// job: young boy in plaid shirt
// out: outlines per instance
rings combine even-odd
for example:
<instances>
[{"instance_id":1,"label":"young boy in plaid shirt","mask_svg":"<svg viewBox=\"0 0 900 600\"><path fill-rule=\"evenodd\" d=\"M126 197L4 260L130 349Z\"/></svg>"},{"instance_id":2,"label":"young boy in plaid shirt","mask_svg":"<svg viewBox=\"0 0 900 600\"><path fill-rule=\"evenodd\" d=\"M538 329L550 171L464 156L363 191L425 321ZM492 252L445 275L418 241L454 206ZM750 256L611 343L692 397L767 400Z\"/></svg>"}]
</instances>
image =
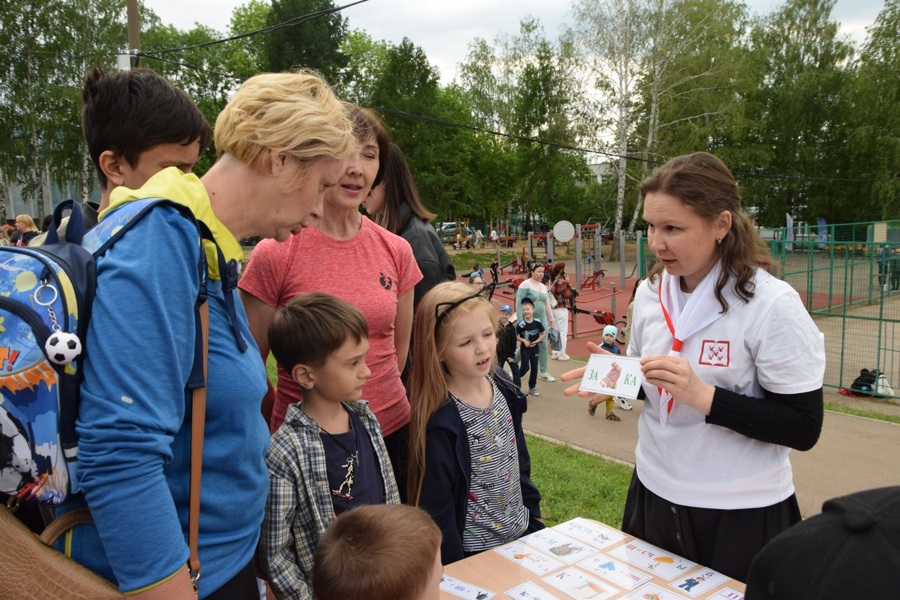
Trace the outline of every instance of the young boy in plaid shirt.
<instances>
[{"instance_id":1,"label":"young boy in plaid shirt","mask_svg":"<svg viewBox=\"0 0 900 600\"><path fill-rule=\"evenodd\" d=\"M343 300L324 293L304 293L276 311L268 333L272 353L303 389L303 401L289 407L284 423L272 437L266 459L270 480L268 497L260 542L262 565L276 598L312 599L311 576L315 551L319 541L335 517L356 506L367 504L398 504L400 499L379 424L365 402L361 401L362 387L370 373L365 361L368 345L368 328L362 312ZM319 483L327 480L327 490Z\"/></svg>"}]
</instances>

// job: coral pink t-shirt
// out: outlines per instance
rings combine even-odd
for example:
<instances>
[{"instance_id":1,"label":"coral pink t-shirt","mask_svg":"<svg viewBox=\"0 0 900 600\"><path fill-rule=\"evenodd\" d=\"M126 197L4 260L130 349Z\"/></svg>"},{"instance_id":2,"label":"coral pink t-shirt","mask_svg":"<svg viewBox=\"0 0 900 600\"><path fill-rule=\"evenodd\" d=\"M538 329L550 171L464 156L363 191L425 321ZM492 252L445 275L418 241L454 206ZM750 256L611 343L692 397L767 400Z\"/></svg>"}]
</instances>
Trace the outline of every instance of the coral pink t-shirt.
<instances>
[{"instance_id":1,"label":"coral pink t-shirt","mask_svg":"<svg viewBox=\"0 0 900 600\"><path fill-rule=\"evenodd\" d=\"M399 298L414 287L422 277L408 242L361 216L362 221L359 233L351 240L341 241L326 236L313 227L309 227L282 243L270 239L262 241L255 247L239 283L239 288L272 307L284 306L299 293L313 291L328 293L346 300L361 310L368 323L370 348L365 362L372 372L363 389L363 398L368 400L385 437L409 422L410 408L398 369L394 333ZM273 432L282 424L288 405L302 400L302 389L279 364L276 402L273 409L271 427Z\"/></svg>"}]
</instances>

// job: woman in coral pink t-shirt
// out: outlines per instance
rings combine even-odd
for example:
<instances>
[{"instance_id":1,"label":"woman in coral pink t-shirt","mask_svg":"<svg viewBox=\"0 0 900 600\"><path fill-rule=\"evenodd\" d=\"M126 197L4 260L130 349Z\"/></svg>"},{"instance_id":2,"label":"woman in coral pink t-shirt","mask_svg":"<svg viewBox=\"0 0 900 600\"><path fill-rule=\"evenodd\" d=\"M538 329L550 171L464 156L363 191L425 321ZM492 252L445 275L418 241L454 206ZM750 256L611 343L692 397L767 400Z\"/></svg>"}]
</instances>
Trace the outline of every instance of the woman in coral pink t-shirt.
<instances>
[{"instance_id":1,"label":"woman in coral pink t-shirt","mask_svg":"<svg viewBox=\"0 0 900 600\"><path fill-rule=\"evenodd\" d=\"M405 481L405 458L410 408L398 365L404 365L408 354L413 312L413 289L422 277L408 242L375 224L359 212L360 205L378 179L380 165L386 160L390 142L387 133L379 121L365 109L354 109L352 118L359 143L357 153L347 161L341 179L325 193L322 217L315 226L306 228L283 243L265 239L255 247L239 284L241 294L254 336L264 357L269 355L268 326L276 307L285 305L300 292L319 291L343 298L361 310L368 321L370 349L365 361L372 372L363 389L363 395L379 422L398 482ZM279 367L277 393L270 391L263 409L274 432L283 421L288 405L302 400L302 390L289 374Z\"/></svg>"}]
</instances>

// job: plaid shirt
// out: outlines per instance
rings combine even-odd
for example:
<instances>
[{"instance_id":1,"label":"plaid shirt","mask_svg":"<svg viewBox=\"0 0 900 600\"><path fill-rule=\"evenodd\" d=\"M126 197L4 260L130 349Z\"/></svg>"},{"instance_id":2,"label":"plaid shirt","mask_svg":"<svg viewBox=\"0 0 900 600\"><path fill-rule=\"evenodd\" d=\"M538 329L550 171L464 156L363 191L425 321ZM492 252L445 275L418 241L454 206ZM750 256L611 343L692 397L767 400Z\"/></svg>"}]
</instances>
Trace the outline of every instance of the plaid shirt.
<instances>
[{"instance_id":1,"label":"plaid shirt","mask_svg":"<svg viewBox=\"0 0 900 600\"><path fill-rule=\"evenodd\" d=\"M269 490L260 542L263 566L276 597L280 599L312 600L311 575L315 550L319 540L335 517L326 469L326 458L318 423L302 411L299 404L292 404L288 409L285 422L272 437L266 459L270 477ZM388 504L401 503L379 424L364 401L341 403L359 417L372 443L385 485L384 502Z\"/></svg>"}]
</instances>

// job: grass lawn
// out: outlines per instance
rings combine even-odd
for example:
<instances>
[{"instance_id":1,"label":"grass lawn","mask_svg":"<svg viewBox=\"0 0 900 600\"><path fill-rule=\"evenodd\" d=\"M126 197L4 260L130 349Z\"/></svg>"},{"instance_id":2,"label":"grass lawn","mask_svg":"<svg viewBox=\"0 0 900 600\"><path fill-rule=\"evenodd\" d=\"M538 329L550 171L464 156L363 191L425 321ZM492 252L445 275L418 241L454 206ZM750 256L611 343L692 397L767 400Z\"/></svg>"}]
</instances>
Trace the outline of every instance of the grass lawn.
<instances>
[{"instance_id":1,"label":"grass lawn","mask_svg":"<svg viewBox=\"0 0 900 600\"><path fill-rule=\"evenodd\" d=\"M856 409L829 402L825 402L825 410L851 415L900 424L900 417L893 415L870 411Z\"/></svg>"},{"instance_id":2,"label":"grass lawn","mask_svg":"<svg viewBox=\"0 0 900 600\"><path fill-rule=\"evenodd\" d=\"M628 487L633 469L627 466L576 450L566 445L550 442L535 436L527 436L527 442L532 464L532 478L542 495L541 508L543 520L549 527L579 516L586 516L621 529L621 521Z\"/></svg>"}]
</instances>

